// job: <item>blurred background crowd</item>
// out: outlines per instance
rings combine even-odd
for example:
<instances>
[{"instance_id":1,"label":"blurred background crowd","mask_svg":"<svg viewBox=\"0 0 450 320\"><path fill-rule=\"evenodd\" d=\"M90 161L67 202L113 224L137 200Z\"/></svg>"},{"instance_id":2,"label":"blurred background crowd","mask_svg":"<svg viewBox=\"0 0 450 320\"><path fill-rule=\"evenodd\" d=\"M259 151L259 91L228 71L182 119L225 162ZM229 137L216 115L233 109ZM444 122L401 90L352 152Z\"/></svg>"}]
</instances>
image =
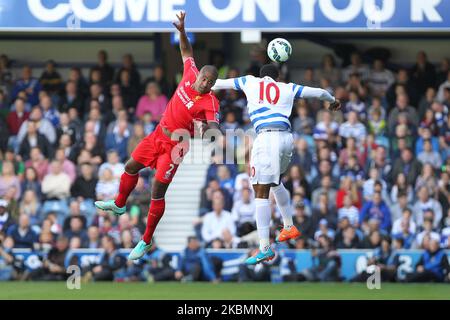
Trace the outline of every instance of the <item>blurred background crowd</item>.
<instances>
[{"instance_id":1,"label":"blurred background crowd","mask_svg":"<svg viewBox=\"0 0 450 320\"><path fill-rule=\"evenodd\" d=\"M101 261L82 270L86 280L219 280L222 260L206 256L204 248L225 249L247 248L251 254L258 242L254 217L254 197L247 164L224 164L224 154L214 154L201 195L198 218L194 222L195 236L190 237L180 259L176 263L156 245L144 260L134 265L116 253L117 249L134 247L144 231L153 175L151 170L143 170L128 203L127 213L118 218L95 209L93 201L114 198L126 160L139 141L155 129L176 86L179 75L168 77L161 65L154 66L151 78L143 79L130 54L124 55L121 67L114 68L108 61L107 51L99 51L96 65L85 75L76 67L72 68L67 79L62 78L54 61L47 61L43 74L35 74L30 66L24 66L19 75L10 71L15 57L0 56L0 255L3 261L0 267L0 279L64 279L67 251L79 248L101 248L106 251ZM444 57L439 63L430 63L425 52L418 52L416 64L409 66L391 66L388 60L376 57L363 57L355 51L348 58L348 64L339 66L332 55L323 56L321 67L306 69L294 76L288 65L281 65L283 81L326 89L342 102L342 110L331 114L319 100L300 100L296 102L290 119L295 140L293 160L282 180L291 195L295 226L303 233L301 237L277 248L311 249L318 264L299 274L293 268L285 280L340 280L338 249L371 249L376 253L370 263L383 266L383 278L394 280L398 257L394 252L401 249L424 249L419 265L406 277L406 281L442 281L449 279L450 269L444 249L450 249L450 157L450 78L449 59ZM221 129L251 129L244 94L232 90L216 92L221 104ZM218 68L221 79L252 74L258 76L259 67L267 62L264 50L260 48L248 68L240 70L228 65L220 56L212 61ZM31 272L22 271L12 252L13 248L28 248L46 253L42 266ZM255 268L241 266L237 281L270 279L270 266L262 265ZM225 137L222 142L224 151L243 149L248 157L250 147L239 139ZM276 206L272 200L273 223L271 232L273 239L282 225ZM364 271L355 280L365 279Z\"/></svg>"}]
</instances>

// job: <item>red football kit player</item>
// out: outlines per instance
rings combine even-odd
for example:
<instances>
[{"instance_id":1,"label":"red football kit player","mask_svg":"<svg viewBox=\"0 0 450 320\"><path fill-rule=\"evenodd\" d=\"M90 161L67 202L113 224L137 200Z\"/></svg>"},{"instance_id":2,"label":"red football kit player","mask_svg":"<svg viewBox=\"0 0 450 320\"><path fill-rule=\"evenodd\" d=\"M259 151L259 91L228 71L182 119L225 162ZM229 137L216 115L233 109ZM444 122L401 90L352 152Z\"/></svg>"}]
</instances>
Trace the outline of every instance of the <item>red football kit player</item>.
<instances>
[{"instance_id":1,"label":"red football kit player","mask_svg":"<svg viewBox=\"0 0 450 320\"><path fill-rule=\"evenodd\" d=\"M155 177L152 188L152 197L148 214L146 229L142 239L132 251L128 258L132 260L141 258L151 247L151 240L156 227L165 210L165 193L177 169L188 149L189 141L181 141L175 136L187 133L193 137L195 127L194 121L206 122L209 128L218 129L219 102L215 96L211 93L211 89L215 83L218 73L214 66L206 65L199 71L195 65L192 48L186 35L184 25L185 13L181 12L177 17L179 21L173 25L180 31L180 48L184 66L183 77L167 106L159 124L154 131L140 142L125 165L125 171L121 177L118 195L115 200L103 201L96 201L95 206L100 209L111 211L119 215L125 213L126 200L137 184L139 171L147 166L156 170Z\"/></svg>"}]
</instances>

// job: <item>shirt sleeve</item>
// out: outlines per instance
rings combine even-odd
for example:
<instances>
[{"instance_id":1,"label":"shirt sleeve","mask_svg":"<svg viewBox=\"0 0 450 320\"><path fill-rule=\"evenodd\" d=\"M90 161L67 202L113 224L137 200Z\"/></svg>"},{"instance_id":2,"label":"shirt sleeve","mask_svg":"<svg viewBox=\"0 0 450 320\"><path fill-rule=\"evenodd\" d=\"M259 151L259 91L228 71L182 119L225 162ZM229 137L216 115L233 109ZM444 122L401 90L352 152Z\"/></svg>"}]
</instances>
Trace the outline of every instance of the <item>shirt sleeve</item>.
<instances>
[{"instance_id":1,"label":"shirt sleeve","mask_svg":"<svg viewBox=\"0 0 450 320\"><path fill-rule=\"evenodd\" d=\"M244 76L244 77L225 79L218 79L215 84L212 88L212 90L218 90L231 89L241 91L243 91L247 80L248 76Z\"/></svg>"},{"instance_id":2,"label":"shirt sleeve","mask_svg":"<svg viewBox=\"0 0 450 320\"><path fill-rule=\"evenodd\" d=\"M318 99L330 102L330 103L335 102L335 98L327 91L323 89L319 88L316 88L305 86L294 84L293 89L295 95L295 99L306 98L318 98Z\"/></svg>"},{"instance_id":3,"label":"shirt sleeve","mask_svg":"<svg viewBox=\"0 0 450 320\"><path fill-rule=\"evenodd\" d=\"M193 57L189 57L184 60L184 64L183 77L185 77L190 74L192 73L196 76L198 74L198 70L196 66L195 61Z\"/></svg>"},{"instance_id":4,"label":"shirt sleeve","mask_svg":"<svg viewBox=\"0 0 450 320\"><path fill-rule=\"evenodd\" d=\"M211 102L208 102L206 109L205 107L205 113L204 111L206 121L211 122L219 123L219 105L218 101L216 97L212 95L210 95L211 97Z\"/></svg>"}]
</instances>

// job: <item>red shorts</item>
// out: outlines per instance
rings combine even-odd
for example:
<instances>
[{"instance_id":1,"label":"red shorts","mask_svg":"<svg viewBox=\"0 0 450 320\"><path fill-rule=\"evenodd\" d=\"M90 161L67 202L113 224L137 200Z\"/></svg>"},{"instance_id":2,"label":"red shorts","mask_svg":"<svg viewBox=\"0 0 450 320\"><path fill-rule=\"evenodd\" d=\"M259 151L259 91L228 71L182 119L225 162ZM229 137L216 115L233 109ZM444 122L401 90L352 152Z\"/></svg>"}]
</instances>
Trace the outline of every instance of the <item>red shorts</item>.
<instances>
[{"instance_id":1,"label":"red shorts","mask_svg":"<svg viewBox=\"0 0 450 320\"><path fill-rule=\"evenodd\" d=\"M180 142L172 140L163 133L162 128L158 125L153 133L144 138L137 146L135 150L132 152L131 157L136 161L147 167L154 169L156 168L156 173L155 178L159 181L167 184L171 182L179 165L182 161L184 156L188 151L189 145L189 141L184 141Z\"/></svg>"}]
</instances>

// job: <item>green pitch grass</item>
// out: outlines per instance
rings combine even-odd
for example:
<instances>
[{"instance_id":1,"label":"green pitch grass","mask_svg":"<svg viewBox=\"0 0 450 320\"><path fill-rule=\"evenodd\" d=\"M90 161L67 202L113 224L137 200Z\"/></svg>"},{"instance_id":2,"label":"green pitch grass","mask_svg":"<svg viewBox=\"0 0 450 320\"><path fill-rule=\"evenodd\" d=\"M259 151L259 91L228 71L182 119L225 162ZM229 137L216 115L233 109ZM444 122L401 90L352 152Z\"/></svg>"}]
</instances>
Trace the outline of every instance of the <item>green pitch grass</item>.
<instances>
[{"instance_id":1,"label":"green pitch grass","mask_svg":"<svg viewBox=\"0 0 450 320\"><path fill-rule=\"evenodd\" d=\"M231 299L235 300L258 299L302 300L313 299L350 299L354 300L363 299L394 299L398 300L415 299L450 299L450 284L382 284L379 290L368 290L365 284L333 283L282 283L278 284L264 283L222 283L218 284L202 283L178 283L174 282L168 283L95 283L81 284L81 290L68 290L65 282L0 282L0 299L129 299L190 300L224 300Z\"/></svg>"}]
</instances>

